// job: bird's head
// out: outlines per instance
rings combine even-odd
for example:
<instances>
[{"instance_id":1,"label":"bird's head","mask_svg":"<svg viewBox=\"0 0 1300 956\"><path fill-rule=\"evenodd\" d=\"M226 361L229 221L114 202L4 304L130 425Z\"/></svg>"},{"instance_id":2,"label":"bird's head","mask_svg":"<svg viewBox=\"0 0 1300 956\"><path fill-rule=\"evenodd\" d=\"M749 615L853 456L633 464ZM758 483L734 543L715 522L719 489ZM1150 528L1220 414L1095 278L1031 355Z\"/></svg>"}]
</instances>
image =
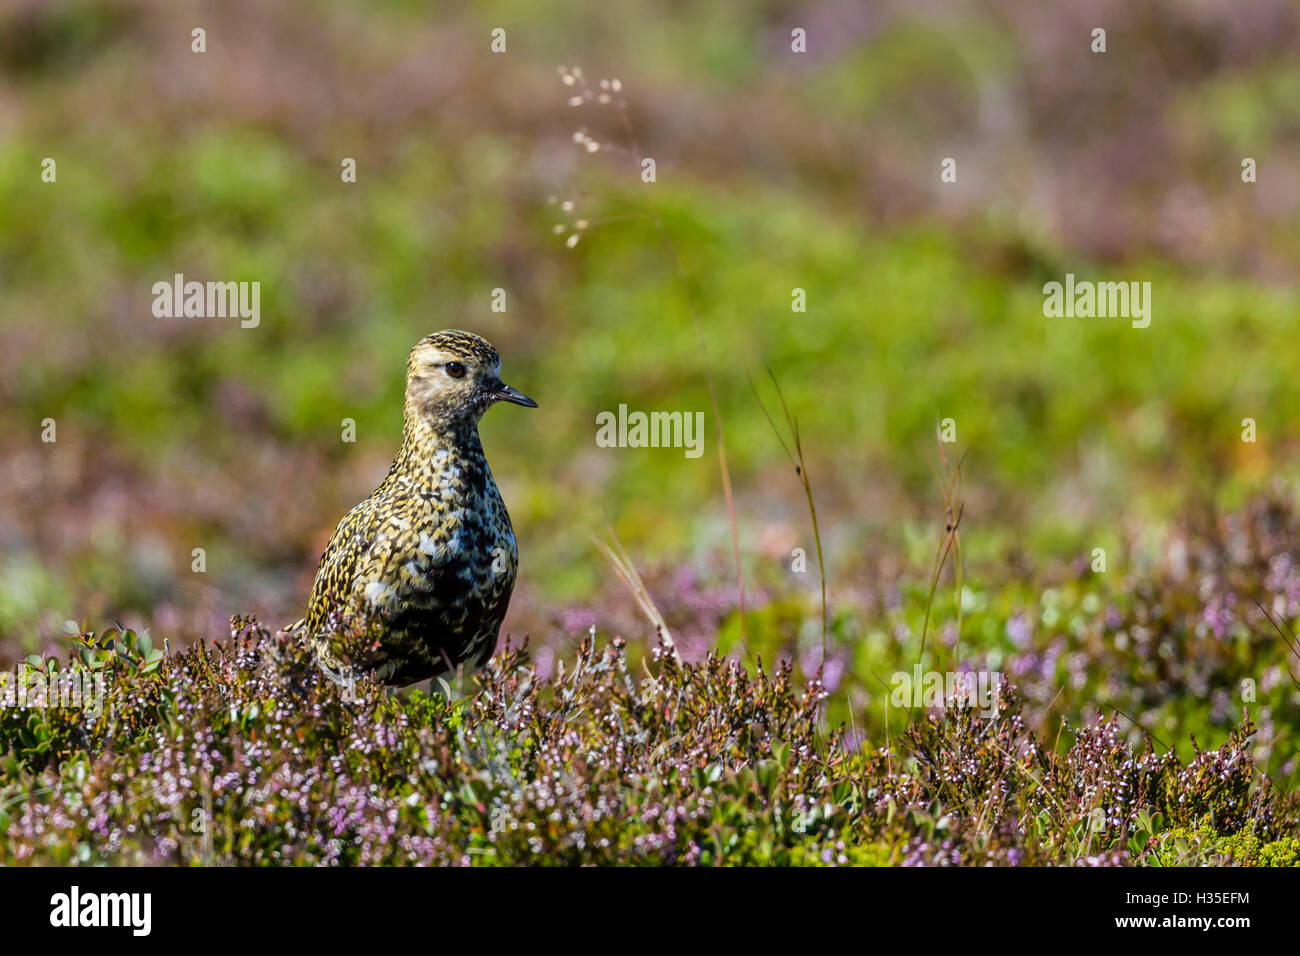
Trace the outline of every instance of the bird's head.
<instances>
[{"instance_id":1,"label":"bird's head","mask_svg":"<svg viewBox=\"0 0 1300 956\"><path fill-rule=\"evenodd\" d=\"M476 424L489 407L501 400L528 407L536 407L538 403L500 380L500 354L484 339L474 334L457 330L443 330L429 335L420 340L412 350L408 360L405 403L407 416L425 421L436 429Z\"/></svg>"}]
</instances>

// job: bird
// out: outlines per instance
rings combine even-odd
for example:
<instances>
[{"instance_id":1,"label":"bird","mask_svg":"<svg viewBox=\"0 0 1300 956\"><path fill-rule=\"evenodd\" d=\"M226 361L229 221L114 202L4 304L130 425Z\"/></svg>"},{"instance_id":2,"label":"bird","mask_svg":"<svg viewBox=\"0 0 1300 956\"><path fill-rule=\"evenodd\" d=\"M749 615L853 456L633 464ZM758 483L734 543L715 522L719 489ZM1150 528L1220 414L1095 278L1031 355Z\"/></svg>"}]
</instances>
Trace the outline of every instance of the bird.
<instances>
[{"instance_id":1,"label":"bird","mask_svg":"<svg viewBox=\"0 0 1300 956\"><path fill-rule=\"evenodd\" d=\"M517 543L509 516L479 440L478 423L488 408L500 401L535 409L537 402L500 380L501 355L484 338L469 332L450 329L427 334L410 350L406 373L402 441L386 476L370 496L349 511L332 534L320 561L304 617L284 630L308 636L323 671L341 684L338 674L351 672L332 652L329 639L339 620L369 620L377 630L377 647L365 664L385 685L400 686L482 668L491 656L513 591L518 563Z\"/></svg>"}]
</instances>

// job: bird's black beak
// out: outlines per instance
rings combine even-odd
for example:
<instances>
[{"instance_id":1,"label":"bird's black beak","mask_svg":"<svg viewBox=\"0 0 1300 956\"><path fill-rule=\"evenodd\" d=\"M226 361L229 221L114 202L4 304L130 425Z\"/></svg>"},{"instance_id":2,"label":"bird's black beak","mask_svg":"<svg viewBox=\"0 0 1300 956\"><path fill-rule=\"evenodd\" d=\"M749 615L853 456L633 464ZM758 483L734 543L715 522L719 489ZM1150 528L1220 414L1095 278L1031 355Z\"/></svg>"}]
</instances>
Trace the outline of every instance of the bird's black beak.
<instances>
[{"instance_id":1,"label":"bird's black beak","mask_svg":"<svg viewBox=\"0 0 1300 956\"><path fill-rule=\"evenodd\" d=\"M505 401L529 408L534 408L538 407L535 401L512 387L498 380L488 386L488 391L498 400Z\"/></svg>"}]
</instances>

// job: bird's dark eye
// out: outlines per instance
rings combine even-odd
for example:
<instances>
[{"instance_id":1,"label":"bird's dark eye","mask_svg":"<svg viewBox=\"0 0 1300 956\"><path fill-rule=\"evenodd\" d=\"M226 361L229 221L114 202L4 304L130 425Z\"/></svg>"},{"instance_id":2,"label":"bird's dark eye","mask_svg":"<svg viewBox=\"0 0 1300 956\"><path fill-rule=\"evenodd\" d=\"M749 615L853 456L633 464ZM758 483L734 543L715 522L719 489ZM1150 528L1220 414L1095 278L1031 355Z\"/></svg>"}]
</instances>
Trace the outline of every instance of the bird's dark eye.
<instances>
[{"instance_id":1,"label":"bird's dark eye","mask_svg":"<svg viewBox=\"0 0 1300 956\"><path fill-rule=\"evenodd\" d=\"M448 375L457 379L462 378L465 374L466 370L463 364L454 361L446 363L445 368Z\"/></svg>"}]
</instances>

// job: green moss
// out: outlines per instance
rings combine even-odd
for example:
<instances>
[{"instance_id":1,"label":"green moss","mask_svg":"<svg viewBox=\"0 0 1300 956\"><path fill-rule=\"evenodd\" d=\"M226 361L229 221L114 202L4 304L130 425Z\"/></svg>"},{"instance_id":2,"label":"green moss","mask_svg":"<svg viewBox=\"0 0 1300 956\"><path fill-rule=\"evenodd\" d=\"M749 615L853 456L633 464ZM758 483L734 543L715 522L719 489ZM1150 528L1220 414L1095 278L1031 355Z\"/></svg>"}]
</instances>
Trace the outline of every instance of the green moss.
<instances>
[{"instance_id":1,"label":"green moss","mask_svg":"<svg viewBox=\"0 0 1300 956\"><path fill-rule=\"evenodd\" d=\"M1300 867L1300 838L1286 835L1269 840L1262 839L1257 833L1257 824L1253 820L1236 832L1226 835L1218 834L1208 816L1195 825L1175 827L1159 835L1155 846L1150 849L1144 862L1168 866L1209 865L1213 866L1230 865L1257 867Z\"/></svg>"}]
</instances>

